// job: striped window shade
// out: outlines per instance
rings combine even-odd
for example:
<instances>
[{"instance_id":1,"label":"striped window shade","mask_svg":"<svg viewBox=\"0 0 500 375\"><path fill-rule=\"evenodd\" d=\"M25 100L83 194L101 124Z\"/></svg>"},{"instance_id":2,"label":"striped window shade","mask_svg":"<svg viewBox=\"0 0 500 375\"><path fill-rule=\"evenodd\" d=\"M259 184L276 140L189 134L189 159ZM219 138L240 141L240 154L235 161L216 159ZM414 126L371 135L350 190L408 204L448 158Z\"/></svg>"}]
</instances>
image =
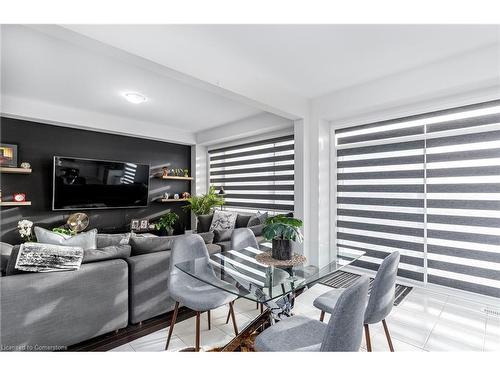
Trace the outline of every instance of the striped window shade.
<instances>
[{"instance_id":1,"label":"striped window shade","mask_svg":"<svg viewBox=\"0 0 500 375\"><path fill-rule=\"evenodd\" d=\"M367 252L356 265L375 270L388 253L397 250L401 253L399 276L493 296L500 297L500 100L389 121L336 130L337 180L337 246Z\"/></svg>"},{"instance_id":2,"label":"striped window shade","mask_svg":"<svg viewBox=\"0 0 500 375\"><path fill-rule=\"evenodd\" d=\"M227 147L209 150L210 182L218 192L223 186L225 193L225 208L248 212L265 211L274 213L294 211L294 134L275 138Z\"/></svg>"}]
</instances>

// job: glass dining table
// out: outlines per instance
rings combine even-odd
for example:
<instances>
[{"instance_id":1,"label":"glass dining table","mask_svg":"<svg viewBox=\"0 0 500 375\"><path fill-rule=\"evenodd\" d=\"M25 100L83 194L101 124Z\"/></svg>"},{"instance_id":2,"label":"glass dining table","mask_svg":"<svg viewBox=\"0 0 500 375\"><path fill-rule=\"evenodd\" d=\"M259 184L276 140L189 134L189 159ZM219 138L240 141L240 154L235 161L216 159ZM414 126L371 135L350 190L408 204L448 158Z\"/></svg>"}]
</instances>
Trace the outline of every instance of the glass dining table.
<instances>
[{"instance_id":1,"label":"glass dining table","mask_svg":"<svg viewBox=\"0 0 500 375\"><path fill-rule=\"evenodd\" d=\"M242 298L259 303L266 307L261 314L240 331L237 336L220 350L225 351L233 351L239 348L248 338L252 334L267 324L273 324L277 321L293 315L293 307L296 294L336 272L363 256L365 252L357 251L338 251L335 259L327 264L319 266L305 257L300 257L298 264L272 265L276 262L266 262L262 260L264 253L271 251L271 243L262 243L259 249L249 247L241 250L231 250L220 253L213 254L208 258L199 258L176 264L177 268L189 275L201 281Z\"/></svg>"}]
</instances>

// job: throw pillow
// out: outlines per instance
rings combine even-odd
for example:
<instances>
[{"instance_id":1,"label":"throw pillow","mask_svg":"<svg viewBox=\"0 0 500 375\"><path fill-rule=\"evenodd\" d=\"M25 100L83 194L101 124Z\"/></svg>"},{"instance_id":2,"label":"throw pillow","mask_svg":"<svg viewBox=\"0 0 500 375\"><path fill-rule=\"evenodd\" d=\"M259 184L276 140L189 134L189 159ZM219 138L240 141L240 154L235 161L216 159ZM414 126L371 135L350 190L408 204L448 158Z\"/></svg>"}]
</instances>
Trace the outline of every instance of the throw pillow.
<instances>
[{"instance_id":1,"label":"throw pillow","mask_svg":"<svg viewBox=\"0 0 500 375\"><path fill-rule=\"evenodd\" d=\"M175 239L180 236L163 236L149 237L131 236L130 240L130 244L132 249L132 256L150 253L169 250L172 248Z\"/></svg>"},{"instance_id":2,"label":"throw pillow","mask_svg":"<svg viewBox=\"0 0 500 375\"><path fill-rule=\"evenodd\" d=\"M1 242L0 243L0 274L3 275L5 274L8 262L12 252L12 250L14 246L7 243Z\"/></svg>"},{"instance_id":3,"label":"throw pillow","mask_svg":"<svg viewBox=\"0 0 500 375\"><path fill-rule=\"evenodd\" d=\"M263 229L265 225L263 224L262 224L254 226L248 228L251 230L253 230L252 231L256 237L262 235Z\"/></svg>"},{"instance_id":4,"label":"throw pillow","mask_svg":"<svg viewBox=\"0 0 500 375\"><path fill-rule=\"evenodd\" d=\"M50 272L61 271L78 270L82 262L84 250L80 247L70 246L64 246L48 244L28 242L14 247L7 267L7 276L23 272Z\"/></svg>"},{"instance_id":5,"label":"throw pillow","mask_svg":"<svg viewBox=\"0 0 500 375\"><path fill-rule=\"evenodd\" d=\"M51 231L40 227L35 227L34 229L36 237L39 243L42 243L55 245L74 246L83 248L84 250L89 249L97 249L97 229L93 229L89 231L80 233L73 236L57 233Z\"/></svg>"},{"instance_id":6,"label":"throw pillow","mask_svg":"<svg viewBox=\"0 0 500 375\"><path fill-rule=\"evenodd\" d=\"M220 230L216 229L215 231L214 229L214 242L217 243L228 241L230 241L233 230L231 229Z\"/></svg>"},{"instance_id":7,"label":"throw pillow","mask_svg":"<svg viewBox=\"0 0 500 375\"><path fill-rule=\"evenodd\" d=\"M97 234L97 248L100 249L112 246L127 245L129 244L131 234L129 233L119 233L117 234Z\"/></svg>"},{"instance_id":8,"label":"throw pillow","mask_svg":"<svg viewBox=\"0 0 500 375\"><path fill-rule=\"evenodd\" d=\"M214 237L214 232L207 232L203 233L196 233L202 237L205 243L205 244L209 244L213 243Z\"/></svg>"},{"instance_id":9,"label":"throw pillow","mask_svg":"<svg viewBox=\"0 0 500 375\"><path fill-rule=\"evenodd\" d=\"M250 227L262 224L264 224L268 217L269 216L267 212L263 213L257 212L256 214L251 217L247 225L247 227Z\"/></svg>"},{"instance_id":10,"label":"throw pillow","mask_svg":"<svg viewBox=\"0 0 500 375\"><path fill-rule=\"evenodd\" d=\"M233 212L216 210L214 213L213 219L210 227L210 231L213 231L217 229L221 230L226 229L234 229L237 216L237 213Z\"/></svg>"},{"instance_id":11,"label":"throw pillow","mask_svg":"<svg viewBox=\"0 0 500 375\"><path fill-rule=\"evenodd\" d=\"M238 214L236 219L235 228L244 228L248 226L248 223L252 216L250 215L246 215Z\"/></svg>"},{"instance_id":12,"label":"throw pillow","mask_svg":"<svg viewBox=\"0 0 500 375\"><path fill-rule=\"evenodd\" d=\"M97 249L90 249L84 250L84 255L82 263L88 263L101 261L115 259L125 259L131 256L131 246L127 244L122 245L113 245Z\"/></svg>"},{"instance_id":13,"label":"throw pillow","mask_svg":"<svg viewBox=\"0 0 500 375\"><path fill-rule=\"evenodd\" d=\"M203 233L208 232L210 231L210 227L213 219L213 214L208 214L210 215L200 215L196 218L198 219L197 230L198 233Z\"/></svg>"}]
</instances>

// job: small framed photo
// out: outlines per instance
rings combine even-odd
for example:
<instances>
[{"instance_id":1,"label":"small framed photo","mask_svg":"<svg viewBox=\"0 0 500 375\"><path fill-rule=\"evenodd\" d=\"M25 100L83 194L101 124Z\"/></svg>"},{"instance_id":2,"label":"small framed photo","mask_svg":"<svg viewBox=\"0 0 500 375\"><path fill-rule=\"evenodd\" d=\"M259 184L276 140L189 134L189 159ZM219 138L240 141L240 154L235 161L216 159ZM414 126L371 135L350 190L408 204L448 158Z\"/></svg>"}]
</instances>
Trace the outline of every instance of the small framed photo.
<instances>
[{"instance_id":1,"label":"small framed photo","mask_svg":"<svg viewBox=\"0 0 500 375\"><path fill-rule=\"evenodd\" d=\"M10 144L2 143L0 145L0 164L1 166L10 167L17 167L18 165L18 146L14 144Z\"/></svg>"},{"instance_id":2,"label":"small framed photo","mask_svg":"<svg viewBox=\"0 0 500 375\"><path fill-rule=\"evenodd\" d=\"M149 221L146 219L142 219L144 220L140 220L140 229L143 230L147 230L149 225Z\"/></svg>"},{"instance_id":3,"label":"small framed photo","mask_svg":"<svg viewBox=\"0 0 500 375\"><path fill-rule=\"evenodd\" d=\"M132 230L136 230L140 229L140 224L139 220L135 219L134 219L132 220L131 221L131 228Z\"/></svg>"}]
</instances>

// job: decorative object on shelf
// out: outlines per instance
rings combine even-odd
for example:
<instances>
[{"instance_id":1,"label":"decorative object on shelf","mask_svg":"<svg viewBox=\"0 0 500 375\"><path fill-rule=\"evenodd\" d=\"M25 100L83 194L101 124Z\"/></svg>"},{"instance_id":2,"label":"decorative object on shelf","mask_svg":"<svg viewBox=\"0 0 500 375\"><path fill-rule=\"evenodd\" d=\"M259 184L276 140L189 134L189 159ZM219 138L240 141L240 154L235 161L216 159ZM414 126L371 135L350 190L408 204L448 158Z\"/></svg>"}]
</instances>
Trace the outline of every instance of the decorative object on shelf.
<instances>
[{"instance_id":1,"label":"decorative object on shelf","mask_svg":"<svg viewBox=\"0 0 500 375\"><path fill-rule=\"evenodd\" d=\"M174 199L178 200L179 198L179 194L175 193L177 194L174 194Z\"/></svg>"},{"instance_id":2,"label":"decorative object on shelf","mask_svg":"<svg viewBox=\"0 0 500 375\"><path fill-rule=\"evenodd\" d=\"M14 144L10 144L2 143L0 145L0 164L1 166L10 167L17 167L18 159L18 146Z\"/></svg>"},{"instance_id":3,"label":"decorative object on shelf","mask_svg":"<svg viewBox=\"0 0 500 375\"><path fill-rule=\"evenodd\" d=\"M26 194L24 193L14 193L13 196L14 201L17 202L25 202L26 200Z\"/></svg>"},{"instance_id":4,"label":"decorative object on shelf","mask_svg":"<svg viewBox=\"0 0 500 375\"><path fill-rule=\"evenodd\" d=\"M183 170L184 177L189 177L189 168L188 170L187 168Z\"/></svg>"},{"instance_id":5,"label":"decorative object on shelf","mask_svg":"<svg viewBox=\"0 0 500 375\"><path fill-rule=\"evenodd\" d=\"M187 199L191 197L190 193L188 192L183 192L181 195L182 199Z\"/></svg>"},{"instance_id":6,"label":"decorative object on shelf","mask_svg":"<svg viewBox=\"0 0 500 375\"><path fill-rule=\"evenodd\" d=\"M81 232L87 228L89 224L89 217L84 213L78 212L80 213L75 213L70 215L67 221L67 224L72 232L77 233Z\"/></svg>"},{"instance_id":7,"label":"decorative object on shelf","mask_svg":"<svg viewBox=\"0 0 500 375\"><path fill-rule=\"evenodd\" d=\"M162 177L164 178L168 176L170 172L169 168L167 167L163 167L162 170Z\"/></svg>"},{"instance_id":8,"label":"decorative object on shelf","mask_svg":"<svg viewBox=\"0 0 500 375\"><path fill-rule=\"evenodd\" d=\"M290 260L292 257L292 241L297 242L303 242L303 236L299 229L303 226L303 222L301 220L283 215L278 215L273 217L269 217L265 222L265 225L262 232L263 237L267 240L272 242L272 258L279 260Z\"/></svg>"},{"instance_id":9,"label":"decorative object on shelf","mask_svg":"<svg viewBox=\"0 0 500 375\"><path fill-rule=\"evenodd\" d=\"M139 230L140 228L140 221L137 219L132 219L131 222L131 228L132 232L134 230Z\"/></svg>"},{"instance_id":10,"label":"decorative object on shelf","mask_svg":"<svg viewBox=\"0 0 500 375\"><path fill-rule=\"evenodd\" d=\"M140 225L139 229L142 230L147 230L149 226L149 220L145 219L141 219L140 221Z\"/></svg>"},{"instance_id":11,"label":"decorative object on shelf","mask_svg":"<svg viewBox=\"0 0 500 375\"><path fill-rule=\"evenodd\" d=\"M33 233L33 222L28 220L20 220L22 221L18 221L18 226L17 224L18 231L23 242L32 242L36 241L35 235Z\"/></svg>"},{"instance_id":12,"label":"decorative object on shelf","mask_svg":"<svg viewBox=\"0 0 500 375\"><path fill-rule=\"evenodd\" d=\"M20 165L21 168L24 169L31 169L31 164L27 162L22 162Z\"/></svg>"},{"instance_id":13,"label":"decorative object on shelf","mask_svg":"<svg viewBox=\"0 0 500 375\"><path fill-rule=\"evenodd\" d=\"M224 198L218 195L215 190L215 186L210 186L209 193L197 196L193 196L187 199L190 205L184 206L184 209L192 211L195 216L206 215L211 213L216 206L220 206L224 205Z\"/></svg>"},{"instance_id":14,"label":"decorative object on shelf","mask_svg":"<svg viewBox=\"0 0 500 375\"><path fill-rule=\"evenodd\" d=\"M227 194L226 193L223 186L221 186L219 191L218 194L219 195L223 196Z\"/></svg>"},{"instance_id":15,"label":"decorative object on shelf","mask_svg":"<svg viewBox=\"0 0 500 375\"><path fill-rule=\"evenodd\" d=\"M69 236L72 236L76 234L77 233L68 228L64 227L55 227L57 228L52 228L52 232L61 234Z\"/></svg>"},{"instance_id":16,"label":"decorative object on shelf","mask_svg":"<svg viewBox=\"0 0 500 375\"><path fill-rule=\"evenodd\" d=\"M163 199L169 199L170 194L167 192L166 191L163 195Z\"/></svg>"},{"instance_id":17,"label":"decorative object on shelf","mask_svg":"<svg viewBox=\"0 0 500 375\"><path fill-rule=\"evenodd\" d=\"M161 232L165 231L168 236L172 236L174 231L174 226L177 221L178 221L179 217L176 213L172 212L168 212L168 213L160 217L159 221L155 224L155 229L159 231L160 231L160 235L164 235Z\"/></svg>"}]
</instances>

